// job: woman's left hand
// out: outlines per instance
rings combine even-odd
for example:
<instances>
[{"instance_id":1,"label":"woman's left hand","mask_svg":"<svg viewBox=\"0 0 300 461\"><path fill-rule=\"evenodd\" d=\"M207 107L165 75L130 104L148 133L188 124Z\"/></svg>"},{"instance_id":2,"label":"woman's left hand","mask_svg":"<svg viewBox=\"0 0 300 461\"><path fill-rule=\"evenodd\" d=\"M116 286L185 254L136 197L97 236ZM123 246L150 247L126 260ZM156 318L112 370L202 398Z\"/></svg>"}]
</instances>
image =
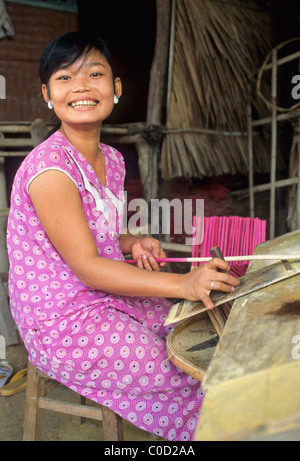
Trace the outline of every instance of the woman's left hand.
<instances>
[{"instance_id":1,"label":"woman's left hand","mask_svg":"<svg viewBox=\"0 0 300 461\"><path fill-rule=\"evenodd\" d=\"M167 263L163 262L158 263L155 259L161 258L165 258L166 255L161 246L160 241L152 237L140 237L133 243L131 252L134 259L137 260L137 266L143 269L156 271L160 271L162 267Z\"/></svg>"}]
</instances>

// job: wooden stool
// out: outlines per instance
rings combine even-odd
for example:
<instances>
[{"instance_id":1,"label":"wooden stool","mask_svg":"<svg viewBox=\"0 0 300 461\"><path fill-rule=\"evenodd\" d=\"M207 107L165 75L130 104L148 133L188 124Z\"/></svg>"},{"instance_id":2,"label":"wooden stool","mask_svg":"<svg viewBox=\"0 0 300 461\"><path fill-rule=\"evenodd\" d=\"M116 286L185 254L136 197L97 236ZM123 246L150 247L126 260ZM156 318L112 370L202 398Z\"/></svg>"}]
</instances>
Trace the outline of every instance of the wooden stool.
<instances>
[{"instance_id":1,"label":"wooden stool","mask_svg":"<svg viewBox=\"0 0 300 461\"><path fill-rule=\"evenodd\" d=\"M54 388L60 384L57 381L53 380L36 368L28 360L25 412L25 416L23 438L24 441L36 441L41 439L42 429L42 410L50 410L61 413L72 415L77 418L83 417L103 421L104 441L119 441L123 440L123 421L121 417L105 406L97 405L97 407L88 406L83 403L85 398L72 391L73 396L75 396L78 402L79 398L82 403L65 402L58 400L54 400L46 397Z\"/></svg>"}]
</instances>

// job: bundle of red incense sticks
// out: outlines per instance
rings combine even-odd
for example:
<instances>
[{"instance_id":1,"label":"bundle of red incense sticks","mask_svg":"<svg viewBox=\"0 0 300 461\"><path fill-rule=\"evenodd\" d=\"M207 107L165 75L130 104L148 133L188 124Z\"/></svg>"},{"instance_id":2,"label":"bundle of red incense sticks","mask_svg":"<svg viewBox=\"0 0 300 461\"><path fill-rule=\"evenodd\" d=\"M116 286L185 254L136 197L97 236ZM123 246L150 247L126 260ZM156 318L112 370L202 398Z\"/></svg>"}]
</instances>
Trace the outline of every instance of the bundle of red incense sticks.
<instances>
[{"instance_id":1,"label":"bundle of red incense sticks","mask_svg":"<svg viewBox=\"0 0 300 461\"><path fill-rule=\"evenodd\" d=\"M229 256L252 255L257 244L264 242L266 239L266 221L255 218L232 216L225 216L201 217L193 216L193 228L194 232L193 236L192 257L210 257L209 249L218 245L224 257ZM243 266L239 269L246 268L250 261L237 261L229 263L232 266ZM200 264L196 262L191 264L194 266Z\"/></svg>"}]
</instances>

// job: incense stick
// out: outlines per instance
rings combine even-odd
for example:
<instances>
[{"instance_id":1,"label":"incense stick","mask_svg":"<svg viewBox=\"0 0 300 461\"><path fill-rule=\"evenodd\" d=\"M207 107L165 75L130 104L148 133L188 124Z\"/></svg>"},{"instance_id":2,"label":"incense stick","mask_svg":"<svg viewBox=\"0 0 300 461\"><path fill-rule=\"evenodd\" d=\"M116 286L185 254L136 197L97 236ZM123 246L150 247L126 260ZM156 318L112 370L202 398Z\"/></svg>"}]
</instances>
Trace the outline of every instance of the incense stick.
<instances>
[{"instance_id":1,"label":"incense stick","mask_svg":"<svg viewBox=\"0 0 300 461\"><path fill-rule=\"evenodd\" d=\"M300 254L281 254L277 255L276 254L272 255L252 255L230 256L226 256L223 258L227 261L240 261L263 260L300 260ZM212 259L211 257L188 257L184 258L157 258L156 261L159 262L185 262L189 263L196 262L206 262ZM136 260L125 260L125 262L133 264L138 262Z\"/></svg>"}]
</instances>

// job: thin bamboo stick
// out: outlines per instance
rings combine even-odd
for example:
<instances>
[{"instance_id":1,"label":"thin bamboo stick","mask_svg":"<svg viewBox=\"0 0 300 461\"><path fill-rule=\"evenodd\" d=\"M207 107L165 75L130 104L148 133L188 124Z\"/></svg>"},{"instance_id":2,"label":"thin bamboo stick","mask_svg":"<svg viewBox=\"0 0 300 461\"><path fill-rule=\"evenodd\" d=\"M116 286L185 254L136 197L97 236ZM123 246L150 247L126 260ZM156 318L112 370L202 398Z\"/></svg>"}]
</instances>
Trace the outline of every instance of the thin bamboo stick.
<instances>
[{"instance_id":1,"label":"thin bamboo stick","mask_svg":"<svg viewBox=\"0 0 300 461\"><path fill-rule=\"evenodd\" d=\"M253 176L254 174L253 155L253 131L251 123L252 118L251 97L251 91L250 84L248 88L249 93L247 107L248 130L248 157L249 167L248 172L249 184L250 206L250 217L253 218L255 217L255 212L254 191L253 189L254 185L254 180Z\"/></svg>"},{"instance_id":2,"label":"thin bamboo stick","mask_svg":"<svg viewBox=\"0 0 300 461\"><path fill-rule=\"evenodd\" d=\"M279 255L273 254L271 255L267 254L265 255L250 255L228 256L224 256L224 259L229 262L240 261L245 261L262 260L266 261L269 260L273 260L277 261L282 260L295 261L300 260L300 254L277 254ZM206 262L212 259L212 257L189 257L185 258L157 258L156 261L159 262L185 262L189 263L196 262ZM127 260L124 262L131 263L137 263L137 260Z\"/></svg>"},{"instance_id":3,"label":"thin bamboo stick","mask_svg":"<svg viewBox=\"0 0 300 461\"><path fill-rule=\"evenodd\" d=\"M208 315L213 325L216 330L217 334L221 337L225 325L225 321L224 323L222 318L221 320L219 314L217 311L218 307L215 307L215 308L211 310L207 310Z\"/></svg>"},{"instance_id":4,"label":"thin bamboo stick","mask_svg":"<svg viewBox=\"0 0 300 461\"><path fill-rule=\"evenodd\" d=\"M298 177L287 178L289 179L280 180L276 181L275 184L276 188L286 187L291 185L298 184L299 180ZM271 187L271 183L261 184L263 185L254 186L252 191L256 193L263 192L270 189ZM231 192L231 195L238 196L249 195L249 189L242 189L244 190L240 190Z\"/></svg>"},{"instance_id":5,"label":"thin bamboo stick","mask_svg":"<svg viewBox=\"0 0 300 461\"><path fill-rule=\"evenodd\" d=\"M223 311L225 314L227 318L228 318L228 317L230 313L232 304L231 302L227 302L228 303L224 303L222 306Z\"/></svg>"},{"instance_id":6,"label":"thin bamboo stick","mask_svg":"<svg viewBox=\"0 0 300 461\"><path fill-rule=\"evenodd\" d=\"M276 168L277 146L277 122L276 118L277 114L277 111L275 107L273 107L271 116L272 120L271 125L271 164L270 181L271 185L270 194L270 226L269 233L271 239L274 238L275 232L275 211L276 189L275 183L276 181ZM276 101L277 97L277 51L275 48L272 52L272 101Z\"/></svg>"}]
</instances>

